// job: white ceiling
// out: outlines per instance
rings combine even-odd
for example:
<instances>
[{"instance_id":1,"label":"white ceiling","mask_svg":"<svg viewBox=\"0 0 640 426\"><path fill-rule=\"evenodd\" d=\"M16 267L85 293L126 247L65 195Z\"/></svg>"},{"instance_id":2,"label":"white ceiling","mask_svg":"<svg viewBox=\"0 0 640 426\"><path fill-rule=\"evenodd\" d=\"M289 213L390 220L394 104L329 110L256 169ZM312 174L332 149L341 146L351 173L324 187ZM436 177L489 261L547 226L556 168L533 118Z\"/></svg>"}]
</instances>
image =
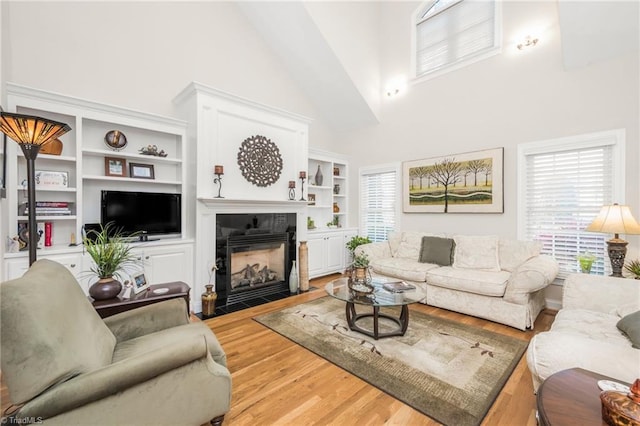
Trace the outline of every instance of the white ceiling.
<instances>
[{"instance_id":1,"label":"white ceiling","mask_svg":"<svg viewBox=\"0 0 640 426\"><path fill-rule=\"evenodd\" d=\"M299 85L316 106L323 117L335 130L346 130L374 124L378 122L377 116L361 94L302 2L238 2L238 5L264 40L281 59ZM582 67L639 49L640 36L639 29L639 1L595 1L557 0L564 66L568 70Z\"/></svg>"}]
</instances>

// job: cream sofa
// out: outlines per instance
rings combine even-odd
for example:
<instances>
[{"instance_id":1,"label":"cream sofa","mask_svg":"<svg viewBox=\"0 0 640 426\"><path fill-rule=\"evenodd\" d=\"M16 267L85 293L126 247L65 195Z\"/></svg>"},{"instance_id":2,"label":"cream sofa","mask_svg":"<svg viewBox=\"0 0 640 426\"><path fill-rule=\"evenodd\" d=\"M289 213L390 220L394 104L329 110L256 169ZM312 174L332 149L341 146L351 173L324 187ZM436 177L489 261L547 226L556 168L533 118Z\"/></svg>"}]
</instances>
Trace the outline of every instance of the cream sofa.
<instances>
[{"instance_id":1,"label":"cream sofa","mask_svg":"<svg viewBox=\"0 0 640 426\"><path fill-rule=\"evenodd\" d=\"M640 282L636 280L581 274L572 274L565 281L563 287L562 309L558 313L549 331L540 333L531 339L527 352L527 362L533 378L534 392L548 376L559 371L577 367L596 372L629 383L640 377L640 349L634 348L630 339L616 326L621 319L631 314L636 316L629 317L636 326L636 331L640 325Z\"/></svg>"},{"instance_id":2,"label":"cream sofa","mask_svg":"<svg viewBox=\"0 0 640 426\"><path fill-rule=\"evenodd\" d=\"M446 243L446 236L420 232L391 233L388 240L359 246L355 253L367 253L374 275L395 278L413 283L423 288L427 295L423 303L501 323L523 330L530 328L545 305L543 291L556 277L558 266L554 259L540 254L539 243L504 239L493 236L453 236L448 239L456 242L451 252L451 265L447 267L447 256L433 250L446 250L440 243ZM430 263L428 258L434 255L440 263ZM423 245L423 239L430 244Z\"/></svg>"}]
</instances>

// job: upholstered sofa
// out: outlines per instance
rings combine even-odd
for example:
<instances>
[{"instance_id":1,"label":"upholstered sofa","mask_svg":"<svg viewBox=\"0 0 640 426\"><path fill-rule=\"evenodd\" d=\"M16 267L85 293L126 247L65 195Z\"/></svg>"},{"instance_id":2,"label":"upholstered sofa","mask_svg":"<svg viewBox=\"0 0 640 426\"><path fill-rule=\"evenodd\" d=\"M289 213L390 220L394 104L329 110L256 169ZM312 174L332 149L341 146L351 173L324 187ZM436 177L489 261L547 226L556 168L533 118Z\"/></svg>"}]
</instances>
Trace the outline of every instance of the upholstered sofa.
<instances>
[{"instance_id":1,"label":"upholstered sofa","mask_svg":"<svg viewBox=\"0 0 640 426\"><path fill-rule=\"evenodd\" d=\"M114 425L134 424L155 425L201 425L207 421L219 426L230 407L231 391L231 376L226 367L226 356L215 336L208 326L200 322L190 324L184 299L174 299L132 310L101 319L70 272L61 264L44 259L36 261L23 277L0 284L1 345L0 349L2 374L15 408L12 418L2 422L9 424Z\"/></svg>"},{"instance_id":2,"label":"upholstered sofa","mask_svg":"<svg viewBox=\"0 0 640 426\"><path fill-rule=\"evenodd\" d=\"M632 384L640 375L640 282L637 280L581 274L572 274L564 281L562 303L562 308L558 313L549 331L539 333L531 339L527 352L527 363L532 375L535 392L544 380L558 371L577 367L596 372Z\"/></svg>"},{"instance_id":3,"label":"upholstered sofa","mask_svg":"<svg viewBox=\"0 0 640 426\"><path fill-rule=\"evenodd\" d=\"M367 253L374 275L399 279L418 285L426 291L427 296L423 303L505 324L523 330L530 328L545 305L543 291L556 277L558 270L557 263L553 258L540 254L540 245L534 242L503 239L496 236L468 236L456 235L450 237L421 232L390 233L388 240L358 246L355 253Z\"/></svg>"}]
</instances>

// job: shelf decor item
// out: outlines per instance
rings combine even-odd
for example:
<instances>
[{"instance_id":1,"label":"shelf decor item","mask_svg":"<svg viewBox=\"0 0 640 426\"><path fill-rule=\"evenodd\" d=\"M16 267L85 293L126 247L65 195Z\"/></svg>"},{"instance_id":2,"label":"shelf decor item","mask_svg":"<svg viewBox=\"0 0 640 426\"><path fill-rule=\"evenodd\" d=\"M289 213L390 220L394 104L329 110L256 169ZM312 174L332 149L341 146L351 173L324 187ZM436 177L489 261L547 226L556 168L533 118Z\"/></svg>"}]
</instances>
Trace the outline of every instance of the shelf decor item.
<instances>
[{"instance_id":1,"label":"shelf decor item","mask_svg":"<svg viewBox=\"0 0 640 426\"><path fill-rule=\"evenodd\" d=\"M591 253L587 252L577 255L577 259L579 263L582 274L583 273L590 274L593 263L596 261L596 256Z\"/></svg>"},{"instance_id":2,"label":"shelf decor item","mask_svg":"<svg viewBox=\"0 0 640 426\"><path fill-rule=\"evenodd\" d=\"M205 318L213 317L215 314L215 307L217 299L217 293L213 290L214 284L205 284L205 292L201 294L202 310L202 316Z\"/></svg>"},{"instance_id":3,"label":"shelf decor item","mask_svg":"<svg viewBox=\"0 0 640 426\"><path fill-rule=\"evenodd\" d=\"M154 169L154 165L150 164L129 163L129 175L131 178L146 179L155 179Z\"/></svg>"},{"instance_id":4,"label":"shelf decor item","mask_svg":"<svg viewBox=\"0 0 640 426\"><path fill-rule=\"evenodd\" d=\"M213 180L214 183L218 185L218 194L215 198L225 198L221 196L221 190L222 182L221 177L224 173L224 169L222 165L215 165L214 168L214 173L216 176Z\"/></svg>"},{"instance_id":5,"label":"shelf decor item","mask_svg":"<svg viewBox=\"0 0 640 426\"><path fill-rule=\"evenodd\" d=\"M95 264L89 269L100 279L89 288L89 295L96 300L104 300L116 297L120 292L122 288L122 284L117 278L122 279L121 274L124 267L136 265L137 258L132 251L131 247L119 229L115 229L113 223L109 223L104 226L100 225L98 229L90 229L83 237L84 248Z\"/></svg>"},{"instance_id":6,"label":"shelf decor item","mask_svg":"<svg viewBox=\"0 0 640 426\"><path fill-rule=\"evenodd\" d=\"M42 146L56 139L72 129L67 124L35 116L5 112L0 110L0 131L19 144L27 161L28 203L29 265L33 264L36 260L37 237L35 179L35 160Z\"/></svg>"},{"instance_id":7,"label":"shelf decor item","mask_svg":"<svg viewBox=\"0 0 640 426\"><path fill-rule=\"evenodd\" d=\"M127 175L126 163L126 159L122 158L112 157L105 157L105 176L120 177L126 177Z\"/></svg>"},{"instance_id":8,"label":"shelf decor item","mask_svg":"<svg viewBox=\"0 0 640 426\"><path fill-rule=\"evenodd\" d=\"M283 163L282 157L276 144L264 136L258 135L254 135L244 140L241 145L237 157L238 166L246 180L255 185L261 187L267 187L277 182L282 171Z\"/></svg>"},{"instance_id":9,"label":"shelf decor item","mask_svg":"<svg viewBox=\"0 0 640 426\"><path fill-rule=\"evenodd\" d=\"M139 153L143 155L157 156L160 157L167 157L167 153L163 150L158 151L158 149L157 145L148 145L145 147L143 147L139 149Z\"/></svg>"},{"instance_id":10,"label":"shelf decor item","mask_svg":"<svg viewBox=\"0 0 640 426\"><path fill-rule=\"evenodd\" d=\"M333 167L333 175L336 176L340 176L340 168L338 167Z\"/></svg>"},{"instance_id":11,"label":"shelf decor item","mask_svg":"<svg viewBox=\"0 0 640 426\"><path fill-rule=\"evenodd\" d=\"M289 181L288 185L289 191L288 199L291 201L295 200L295 181Z\"/></svg>"},{"instance_id":12,"label":"shelf decor item","mask_svg":"<svg viewBox=\"0 0 640 426\"><path fill-rule=\"evenodd\" d=\"M323 176L321 168L321 167L318 163L317 171L314 180L316 186L322 186L323 182Z\"/></svg>"},{"instance_id":13,"label":"shelf decor item","mask_svg":"<svg viewBox=\"0 0 640 426\"><path fill-rule=\"evenodd\" d=\"M121 131L117 130L109 130L105 135L104 139L107 146L116 151L123 149L128 144L127 139L125 135Z\"/></svg>"},{"instance_id":14,"label":"shelf decor item","mask_svg":"<svg viewBox=\"0 0 640 426\"><path fill-rule=\"evenodd\" d=\"M304 197L304 184L306 177L306 171L300 171L299 174L299 178L301 182L301 197L299 201L306 201L306 199Z\"/></svg>"},{"instance_id":15,"label":"shelf decor item","mask_svg":"<svg viewBox=\"0 0 640 426\"><path fill-rule=\"evenodd\" d=\"M337 195L340 193L340 188L341 190L340 184L334 184L333 191L334 194Z\"/></svg>"},{"instance_id":16,"label":"shelf decor item","mask_svg":"<svg viewBox=\"0 0 640 426\"><path fill-rule=\"evenodd\" d=\"M50 171L36 170L35 175L35 180L37 189L50 188L68 188L69 182L68 172L62 171Z\"/></svg>"},{"instance_id":17,"label":"shelf decor item","mask_svg":"<svg viewBox=\"0 0 640 426\"><path fill-rule=\"evenodd\" d=\"M622 269L627 250L628 241L619 238L619 234L640 234L640 224L637 223L628 206L615 203L612 205L607 205L602 207L600 212L593 222L586 227L585 231L614 234L614 238L607 241L608 252L612 268L612 272L611 276L618 277L622 277Z\"/></svg>"},{"instance_id":18,"label":"shelf decor item","mask_svg":"<svg viewBox=\"0 0 640 426\"><path fill-rule=\"evenodd\" d=\"M333 205L332 210L333 208L333 213L339 213L340 211L340 210L339 206L337 202L334 202Z\"/></svg>"}]
</instances>

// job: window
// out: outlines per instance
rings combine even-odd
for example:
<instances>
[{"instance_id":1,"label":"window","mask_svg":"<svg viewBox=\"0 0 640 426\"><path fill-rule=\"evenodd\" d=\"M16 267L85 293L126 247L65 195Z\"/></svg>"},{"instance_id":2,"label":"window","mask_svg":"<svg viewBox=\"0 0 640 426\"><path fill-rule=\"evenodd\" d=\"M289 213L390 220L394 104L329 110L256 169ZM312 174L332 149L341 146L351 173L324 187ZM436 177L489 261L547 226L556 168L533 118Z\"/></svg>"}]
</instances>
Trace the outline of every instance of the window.
<instances>
[{"instance_id":1,"label":"window","mask_svg":"<svg viewBox=\"0 0 640 426\"><path fill-rule=\"evenodd\" d=\"M360 231L374 242L386 240L388 232L394 230L399 221L399 197L400 191L398 187L399 166L394 165L390 166L382 166L360 169Z\"/></svg>"},{"instance_id":2,"label":"window","mask_svg":"<svg viewBox=\"0 0 640 426\"><path fill-rule=\"evenodd\" d=\"M455 69L500 52L501 38L501 24L499 2L493 1L458 0L436 0L428 2L416 11L414 18L413 35L415 70L415 76L419 77L446 69Z\"/></svg>"},{"instance_id":3,"label":"window","mask_svg":"<svg viewBox=\"0 0 640 426\"><path fill-rule=\"evenodd\" d=\"M547 141L522 144L518 146L518 238L539 241L543 246L542 253L553 256L560 265L559 279L563 279L570 273L580 272L576 256L585 252L593 253L598 259L592 267L592 272L601 275L610 273L610 265L606 243L610 235L583 231L598 214L603 205L623 202L624 188L624 130L618 130Z\"/></svg>"}]
</instances>

